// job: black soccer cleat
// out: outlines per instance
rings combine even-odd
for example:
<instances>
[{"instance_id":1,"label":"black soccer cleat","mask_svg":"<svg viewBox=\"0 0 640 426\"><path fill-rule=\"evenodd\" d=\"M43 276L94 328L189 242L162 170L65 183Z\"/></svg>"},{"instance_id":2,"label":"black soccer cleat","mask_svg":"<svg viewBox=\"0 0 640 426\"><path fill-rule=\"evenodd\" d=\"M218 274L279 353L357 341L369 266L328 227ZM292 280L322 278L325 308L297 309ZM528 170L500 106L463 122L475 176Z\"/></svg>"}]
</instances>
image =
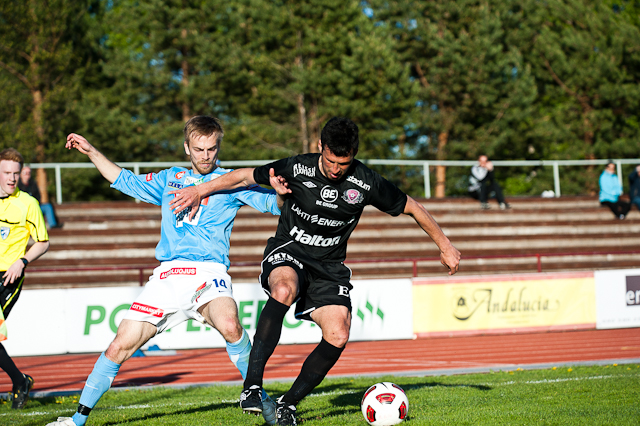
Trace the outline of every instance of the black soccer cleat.
<instances>
[{"instance_id":1,"label":"black soccer cleat","mask_svg":"<svg viewBox=\"0 0 640 426\"><path fill-rule=\"evenodd\" d=\"M29 397L29 393L34 385L34 380L30 375L23 374L25 379L22 385L21 385L16 389L12 391L12 409L22 409L27 401Z\"/></svg>"},{"instance_id":2,"label":"black soccer cleat","mask_svg":"<svg viewBox=\"0 0 640 426\"><path fill-rule=\"evenodd\" d=\"M288 405L283 402L283 395L277 400L276 413L277 420L276 421L276 425L297 425L296 416L296 407L293 405Z\"/></svg>"},{"instance_id":3,"label":"black soccer cleat","mask_svg":"<svg viewBox=\"0 0 640 426\"><path fill-rule=\"evenodd\" d=\"M240 396L240 407L243 409L244 413L253 414L257 416L261 414L263 409L262 404L262 388L257 385L253 385L248 389L243 390Z\"/></svg>"}]
</instances>

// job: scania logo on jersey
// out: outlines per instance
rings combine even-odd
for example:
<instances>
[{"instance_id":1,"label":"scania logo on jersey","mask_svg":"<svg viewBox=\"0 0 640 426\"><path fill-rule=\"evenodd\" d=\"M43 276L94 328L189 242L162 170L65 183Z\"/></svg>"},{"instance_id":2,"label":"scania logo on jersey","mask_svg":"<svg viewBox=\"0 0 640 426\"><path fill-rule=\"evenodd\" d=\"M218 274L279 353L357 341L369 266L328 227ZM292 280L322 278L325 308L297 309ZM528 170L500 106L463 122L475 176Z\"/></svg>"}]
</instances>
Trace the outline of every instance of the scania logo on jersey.
<instances>
[{"instance_id":1,"label":"scania logo on jersey","mask_svg":"<svg viewBox=\"0 0 640 426\"><path fill-rule=\"evenodd\" d=\"M290 232L290 235L293 236L296 241L307 245L319 247L328 247L333 246L339 244L340 240L340 235L333 238L325 238L319 235L311 235L306 233L303 229L298 229L295 225Z\"/></svg>"},{"instance_id":2,"label":"scania logo on jersey","mask_svg":"<svg viewBox=\"0 0 640 426\"><path fill-rule=\"evenodd\" d=\"M173 268L169 270L161 273L160 275L160 279L164 279L171 275L195 275L196 273L196 268Z\"/></svg>"},{"instance_id":3,"label":"scania logo on jersey","mask_svg":"<svg viewBox=\"0 0 640 426\"><path fill-rule=\"evenodd\" d=\"M342 197L343 200L350 204L354 204L361 203L364 199L364 197L362 193L355 189L350 189L345 191Z\"/></svg>"},{"instance_id":4,"label":"scania logo on jersey","mask_svg":"<svg viewBox=\"0 0 640 426\"><path fill-rule=\"evenodd\" d=\"M338 190L330 186L325 186L321 189L320 193L321 197L325 202L329 202L330 203L336 201L338 197Z\"/></svg>"},{"instance_id":5,"label":"scania logo on jersey","mask_svg":"<svg viewBox=\"0 0 640 426\"><path fill-rule=\"evenodd\" d=\"M205 282L197 288L193 296L192 297L191 302L193 303L194 301L197 302L199 297L210 288L211 288L212 284L207 285L207 283Z\"/></svg>"},{"instance_id":6,"label":"scania logo on jersey","mask_svg":"<svg viewBox=\"0 0 640 426\"><path fill-rule=\"evenodd\" d=\"M130 310L132 310L148 314L157 317L161 318L163 315L163 310L161 309L142 304L136 303L135 303L131 306Z\"/></svg>"},{"instance_id":7,"label":"scania logo on jersey","mask_svg":"<svg viewBox=\"0 0 640 426\"><path fill-rule=\"evenodd\" d=\"M315 177L316 169L315 167L311 167L298 163L296 163L293 167L294 178L298 175L303 175L309 177Z\"/></svg>"},{"instance_id":8,"label":"scania logo on jersey","mask_svg":"<svg viewBox=\"0 0 640 426\"><path fill-rule=\"evenodd\" d=\"M148 182L152 180L153 178L153 173L148 173L146 176L146 181Z\"/></svg>"},{"instance_id":9,"label":"scania logo on jersey","mask_svg":"<svg viewBox=\"0 0 640 426\"><path fill-rule=\"evenodd\" d=\"M345 222L326 218L322 218L317 215L312 215L303 211L294 203L291 208L291 210L298 214L303 219L322 226L337 227L341 226L345 224Z\"/></svg>"},{"instance_id":10,"label":"scania logo on jersey","mask_svg":"<svg viewBox=\"0 0 640 426\"><path fill-rule=\"evenodd\" d=\"M186 173L185 171L181 171L181 172L176 173L175 178L178 179L182 179Z\"/></svg>"},{"instance_id":11,"label":"scania logo on jersey","mask_svg":"<svg viewBox=\"0 0 640 426\"><path fill-rule=\"evenodd\" d=\"M369 191L371 188L371 186L370 185L365 183L362 181L351 175L349 176L348 176L346 180L360 187L365 190Z\"/></svg>"}]
</instances>

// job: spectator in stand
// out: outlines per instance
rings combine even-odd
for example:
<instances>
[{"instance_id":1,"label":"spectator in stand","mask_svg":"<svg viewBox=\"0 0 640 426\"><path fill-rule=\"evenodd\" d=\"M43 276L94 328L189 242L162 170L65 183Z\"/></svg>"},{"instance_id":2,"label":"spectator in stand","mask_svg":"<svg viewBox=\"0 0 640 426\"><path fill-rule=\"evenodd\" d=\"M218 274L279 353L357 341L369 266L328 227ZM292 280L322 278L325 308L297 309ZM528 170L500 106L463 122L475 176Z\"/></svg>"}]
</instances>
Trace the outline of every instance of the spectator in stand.
<instances>
[{"instance_id":1,"label":"spectator in stand","mask_svg":"<svg viewBox=\"0 0 640 426\"><path fill-rule=\"evenodd\" d=\"M631 203L636 205L636 206L640 211L640 164L634 170L628 177L630 188L629 192L630 198Z\"/></svg>"},{"instance_id":2,"label":"spectator in stand","mask_svg":"<svg viewBox=\"0 0 640 426\"><path fill-rule=\"evenodd\" d=\"M623 193L623 189L616 173L616 167L613 162L609 162L600 176L599 181L600 190L599 199L601 205L609 207L617 219L625 219L631 207L630 203L619 199Z\"/></svg>"},{"instance_id":3,"label":"spectator in stand","mask_svg":"<svg viewBox=\"0 0 640 426\"><path fill-rule=\"evenodd\" d=\"M48 228L58 228L63 225L57 219L54 208L52 203L41 203L41 195L37 183L31 179L32 175L30 167L26 165L21 169L20 179L18 183L18 186L20 190L29 194L37 200L44 215Z\"/></svg>"},{"instance_id":4,"label":"spectator in stand","mask_svg":"<svg viewBox=\"0 0 640 426\"><path fill-rule=\"evenodd\" d=\"M471 175L469 179L469 184L468 191L470 196L475 199L480 201L482 209L490 209L488 201L492 191L493 192L501 210L512 208L505 200L501 188L495 178L494 167L486 155L480 155L478 159L478 163L471 168Z\"/></svg>"}]
</instances>

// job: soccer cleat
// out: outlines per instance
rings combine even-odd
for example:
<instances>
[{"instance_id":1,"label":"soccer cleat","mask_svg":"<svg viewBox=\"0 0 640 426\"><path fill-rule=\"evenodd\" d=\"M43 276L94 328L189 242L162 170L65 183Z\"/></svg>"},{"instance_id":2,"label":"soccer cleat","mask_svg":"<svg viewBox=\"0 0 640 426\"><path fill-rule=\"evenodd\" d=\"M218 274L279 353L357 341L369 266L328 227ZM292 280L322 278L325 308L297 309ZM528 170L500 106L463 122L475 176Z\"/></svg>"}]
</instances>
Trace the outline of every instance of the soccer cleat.
<instances>
[{"instance_id":1,"label":"soccer cleat","mask_svg":"<svg viewBox=\"0 0 640 426\"><path fill-rule=\"evenodd\" d=\"M511 206L507 203L500 203L499 207L500 207L501 210L511 209Z\"/></svg>"},{"instance_id":2,"label":"soccer cleat","mask_svg":"<svg viewBox=\"0 0 640 426\"><path fill-rule=\"evenodd\" d=\"M481 203L481 209L486 210L490 209L490 205L487 203Z\"/></svg>"},{"instance_id":3,"label":"soccer cleat","mask_svg":"<svg viewBox=\"0 0 640 426\"><path fill-rule=\"evenodd\" d=\"M75 422L73 421L71 417L59 417L58 416L57 421L49 423L45 426L77 426Z\"/></svg>"},{"instance_id":4,"label":"soccer cleat","mask_svg":"<svg viewBox=\"0 0 640 426\"><path fill-rule=\"evenodd\" d=\"M276 425L297 425L296 418L296 407L293 405L288 405L283 402L283 395L277 400L276 411L276 418L277 416Z\"/></svg>"},{"instance_id":5,"label":"soccer cleat","mask_svg":"<svg viewBox=\"0 0 640 426\"><path fill-rule=\"evenodd\" d=\"M266 392L263 392L262 407L262 415L265 421L269 425L275 425L277 420L276 413L276 404L269 396Z\"/></svg>"},{"instance_id":6,"label":"soccer cleat","mask_svg":"<svg viewBox=\"0 0 640 426\"><path fill-rule=\"evenodd\" d=\"M34 385L34 380L30 375L23 374L25 379L22 385L18 387L18 389L12 391L12 409L22 409L27 401L29 397L29 393Z\"/></svg>"},{"instance_id":7,"label":"soccer cleat","mask_svg":"<svg viewBox=\"0 0 640 426\"><path fill-rule=\"evenodd\" d=\"M240 407L243 409L244 413L259 415L263 411L262 398L262 388L257 385L253 385L248 389L243 390L240 396Z\"/></svg>"}]
</instances>

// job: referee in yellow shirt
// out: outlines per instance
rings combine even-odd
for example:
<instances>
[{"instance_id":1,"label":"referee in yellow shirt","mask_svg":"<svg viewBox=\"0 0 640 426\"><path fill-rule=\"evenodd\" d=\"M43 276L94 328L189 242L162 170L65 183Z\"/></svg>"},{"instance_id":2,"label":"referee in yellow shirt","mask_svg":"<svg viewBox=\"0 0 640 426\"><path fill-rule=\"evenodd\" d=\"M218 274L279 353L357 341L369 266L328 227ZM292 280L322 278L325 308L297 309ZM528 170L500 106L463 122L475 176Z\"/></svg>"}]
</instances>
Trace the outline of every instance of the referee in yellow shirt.
<instances>
[{"instance_id":1,"label":"referee in yellow shirt","mask_svg":"<svg viewBox=\"0 0 640 426\"><path fill-rule=\"evenodd\" d=\"M18 189L18 183L24 162L23 158L17 150L10 148L0 151L0 274L2 285L0 289L0 341L7 340L7 330L5 320L18 299L24 279L24 273L27 265L44 254L49 249L49 239L42 212L36 199ZM12 398L12 408L17 409L24 407L34 383L33 377L20 372L2 344L0 343L0 366L10 377L13 383ZM35 243L26 251L27 244L31 235Z\"/></svg>"}]
</instances>

